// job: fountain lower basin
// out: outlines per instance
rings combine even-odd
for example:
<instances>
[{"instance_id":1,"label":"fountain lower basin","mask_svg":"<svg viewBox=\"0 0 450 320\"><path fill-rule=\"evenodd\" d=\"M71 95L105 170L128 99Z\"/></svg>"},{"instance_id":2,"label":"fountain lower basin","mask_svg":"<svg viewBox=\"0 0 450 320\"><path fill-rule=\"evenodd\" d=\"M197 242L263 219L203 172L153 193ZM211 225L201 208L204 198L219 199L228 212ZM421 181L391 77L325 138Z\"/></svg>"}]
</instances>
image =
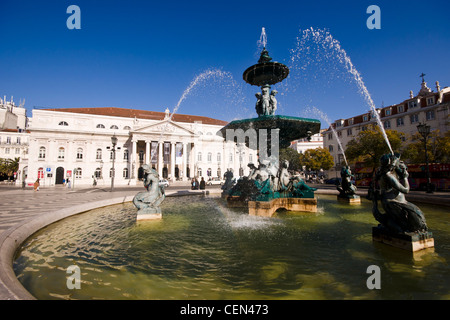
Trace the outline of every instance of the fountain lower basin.
<instances>
[{"instance_id":1,"label":"fountain lower basin","mask_svg":"<svg viewBox=\"0 0 450 320\"><path fill-rule=\"evenodd\" d=\"M351 206L337 202L334 195L318 195L319 209L317 213L278 212L271 218L250 216L237 209L228 208L222 199L213 197L197 197L168 198L162 205L163 220L136 224L136 211L130 202L97 209L59 221L37 232L20 247L14 262L14 269L20 282L36 299L377 299L422 298L441 299L447 297L450 275L446 262L450 257L449 249L428 249L415 254L373 243L370 232L374 222L370 212L371 202L365 201L359 206ZM450 220L443 210L436 207L422 206L440 244L450 243ZM380 266L384 280L382 290L367 290L365 270L372 264ZM82 273L80 290L71 290L66 287L66 269L73 264L79 266Z\"/></svg>"}]
</instances>

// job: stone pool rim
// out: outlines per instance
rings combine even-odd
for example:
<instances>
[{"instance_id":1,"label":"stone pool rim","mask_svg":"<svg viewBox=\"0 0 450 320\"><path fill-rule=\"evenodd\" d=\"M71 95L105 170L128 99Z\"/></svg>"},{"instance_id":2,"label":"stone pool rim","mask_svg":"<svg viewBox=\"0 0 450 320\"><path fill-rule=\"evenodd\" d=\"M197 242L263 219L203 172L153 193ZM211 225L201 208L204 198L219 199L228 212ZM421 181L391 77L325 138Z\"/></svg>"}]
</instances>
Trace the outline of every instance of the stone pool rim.
<instances>
[{"instance_id":1,"label":"stone pool rim","mask_svg":"<svg viewBox=\"0 0 450 320\"><path fill-rule=\"evenodd\" d=\"M54 223L75 215L82 214L91 210L104 207L132 202L134 195L128 195L78 205L46 213L40 216L30 218L8 229L0 235L0 300L37 300L19 281L13 269L13 265L16 254L29 237L40 230ZM215 192L206 191L166 192L166 196L190 196L209 195Z\"/></svg>"},{"instance_id":2,"label":"stone pool rim","mask_svg":"<svg viewBox=\"0 0 450 320\"><path fill-rule=\"evenodd\" d=\"M0 236L0 300L38 300L29 291L25 289L18 279L14 271L13 266L14 259L18 251L27 239L40 230L60 220L95 209L108 206L132 202L134 195L127 195L78 205L54 211L49 212L40 216L30 218L4 231ZM166 192L166 196L184 196L220 194L222 190L218 189L216 190L194 191L178 191ZM415 194L410 194L411 200L423 203L430 204L429 198L425 195ZM321 194L338 195L337 190L325 189L318 189L314 194ZM446 207L450 207L450 201L441 201L444 199L434 199L434 204L442 205ZM366 191L359 190L358 194L365 195Z\"/></svg>"}]
</instances>

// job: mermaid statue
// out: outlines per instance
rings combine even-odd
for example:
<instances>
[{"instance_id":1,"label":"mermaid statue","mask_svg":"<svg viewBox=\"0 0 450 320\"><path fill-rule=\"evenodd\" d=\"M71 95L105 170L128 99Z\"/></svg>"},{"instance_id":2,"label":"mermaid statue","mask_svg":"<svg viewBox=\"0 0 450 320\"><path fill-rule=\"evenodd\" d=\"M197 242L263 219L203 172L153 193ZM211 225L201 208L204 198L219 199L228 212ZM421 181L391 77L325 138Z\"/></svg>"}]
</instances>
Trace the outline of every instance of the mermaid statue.
<instances>
[{"instance_id":1,"label":"mermaid statue","mask_svg":"<svg viewBox=\"0 0 450 320\"><path fill-rule=\"evenodd\" d=\"M378 226L389 232L398 234L413 233L423 233L427 231L427 224L423 212L415 205L407 201L405 196L410 190L407 167L395 154L386 154L381 157L380 161L381 165L376 174L375 182L378 183L379 189L375 191L371 197L373 202L372 212L376 220L382 225ZM378 200L380 200L385 213L380 212L378 205Z\"/></svg>"},{"instance_id":2,"label":"mermaid statue","mask_svg":"<svg viewBox=\"0 0 450 320\"><path fill-rule=\"evenodd\" d=\"M339 192L339 197L342 198L354 198L359 196L356 196L357 187L351 181L354 176L353 175L351 171L349 166L343 166L341 170L341 185L337 184L336 187Z\"/></svg>"},{"instance_id":3,"label":"mermaid statue","mask_svg":"<svg viewBox=\"0 0 450 320\"><path fill-rule=\"evenodd\" d=\"M164 186L159 186L159 176L157 172L148 165L143 165L142 168L144 172L144 186L147 190L144 192L138 192L133 199L133 203L138 210L138 215L156 214L161 214L160 205L165 198Z\"/></svg>"}]
</instances>

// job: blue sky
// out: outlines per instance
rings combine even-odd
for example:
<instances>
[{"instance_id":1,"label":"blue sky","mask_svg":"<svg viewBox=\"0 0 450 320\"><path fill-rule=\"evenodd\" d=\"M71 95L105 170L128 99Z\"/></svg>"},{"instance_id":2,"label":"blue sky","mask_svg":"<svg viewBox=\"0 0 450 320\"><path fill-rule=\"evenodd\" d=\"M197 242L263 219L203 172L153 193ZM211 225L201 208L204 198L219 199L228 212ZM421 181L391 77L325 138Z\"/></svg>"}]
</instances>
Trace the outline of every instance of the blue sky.
<instances>
[{"instance_id":1,"label":"blue sky","mask_svg":"<svg viewBox=\"0 0 450 320\"><path fill-rule=\"evenodd\" d=\"M257 42L264 26L268 39L267 48L273 59L292 67L287 81L272 87L278 90L279 114L316 118L309 110L313 107L321 111L332 120L365 113L370 107L358 92L358 86L342 64L335 60L332 51L324 52L317 51L291 66L292 52L306 29L326 31L337 41L360 73L376 106L396 104L408 98L410 89L417 93L420 88L420 73L424 72L429 87L435 91L435 81L439 79L441 87L450 86L450 36L449 1L283 1L210 1L105 1L63 0L43 1L1 0L0 5L0 96L13 96L16 102L24 98L29 117L33 107L123 107L158 111L173 110L192 81L206 70L220 71L223 76L207 77L195 85L179 106L178 113L202 115L229 121L235 118L254 117L255 94L259 89L242 81L243 70L257 62L259 49ZM371 30L366 27L367 6L377 4L381 10L381 30ZM67 7L73 4L81 8L81 30L70 30L66 27ZM306 40L302 52L315 45Z\"/></svg>"}]
</instances>

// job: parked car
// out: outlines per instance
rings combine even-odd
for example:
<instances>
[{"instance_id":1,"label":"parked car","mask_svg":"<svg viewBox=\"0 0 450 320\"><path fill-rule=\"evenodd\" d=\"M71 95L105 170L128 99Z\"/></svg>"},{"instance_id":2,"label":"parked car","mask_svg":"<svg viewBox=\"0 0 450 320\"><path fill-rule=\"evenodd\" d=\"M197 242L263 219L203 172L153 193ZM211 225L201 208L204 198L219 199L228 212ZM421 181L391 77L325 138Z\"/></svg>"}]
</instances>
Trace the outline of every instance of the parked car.
<instances>
[{"instance_id":1,"label":"parked car","mask_svg":"<svg viewBox=\"0 0 450 320\"><path fill-rule=\"evenodd\" d=\"M222 185L224 184L224 180L223 180L218 177L213 177L215 178L210 178L207 182L206 184L210 186L213 185Z\"/></svg>"},{"instance_id":2,"label":"parked car","mask_svg":"<svg viewBox=\"0 0 450 320\"><path fill-rule=\"evenodd\" d=\"M328 184L332 184L336 185L337 184L341 184L341 178L333 178L325 180L325 183Z\"/></svg>"},{"instance_id":3,"label":"parked car","mask_svg":"<svg viewBox=\"0 0 450 320\"><path fill-rule=\"evenodd\" d=\"M166 188L169 187L169 183L168 180L164 179L160 179L159 182L159 186L162 186Z\"/></svg>"}]
</instances>

